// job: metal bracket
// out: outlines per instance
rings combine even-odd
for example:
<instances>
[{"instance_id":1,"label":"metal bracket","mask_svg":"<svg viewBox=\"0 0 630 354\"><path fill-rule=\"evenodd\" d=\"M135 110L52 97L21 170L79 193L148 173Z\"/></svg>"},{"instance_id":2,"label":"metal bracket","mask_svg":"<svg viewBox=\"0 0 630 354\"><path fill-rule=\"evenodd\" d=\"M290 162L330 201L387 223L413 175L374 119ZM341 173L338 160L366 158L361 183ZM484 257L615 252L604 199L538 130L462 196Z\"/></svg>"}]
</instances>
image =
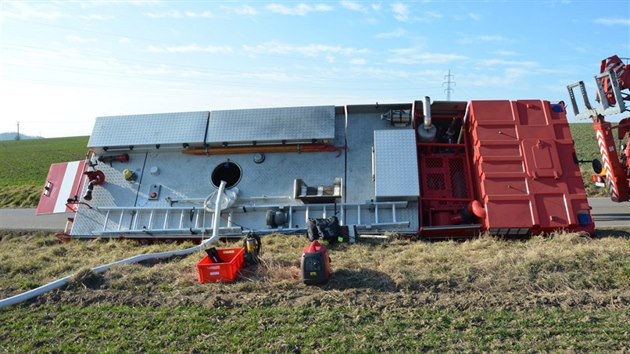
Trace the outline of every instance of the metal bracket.
<instances>
[{"instance_id":1,"label":"metal bracket","mask_svg":"<svg viewBox=\"0 0 630 354\"><path fill-rule=\"evenodd\" d=\"M572 108L575 115L576 119L587 119L597 114L597 110L593 109L589 101L583 80L569 85L568 84L567 88L571 102ZM575 87L579 87L583 100L586 111L580 112L575 95L574 90Z\"/></svg>"},{"instance_id":2,"label":"metal bracket","mask_svg":"<svg viewBox=\"0 0 630 354\"><path fill-rule=\"evenodd\" d=\"M583 81L568 85L567 88L576 119L586 119L602 115L602 116L618 114L626 111L626 108L624 100L622 96L616 72L612 70L608 70L595 76L595 82L600 100L600 107L594 108L591 105ZM603 78L608 78L614 96L616 101L616 105L610 105L606 97L606 93L603 86ZM586 109L584 112L580 112L574 91L576 87L580 88L581 95Z\"/></svg>"},{"instance_id":3,"label":"metal bracket","mask_svg":"<svg viewBox=\"0 0 630 354\"><path fill-rule=\"evenodd\" d=\"M609 115L618 114L626 111L625 103L620 90L618 79L616 72L612 70L608 70L595 76L596 85L600 99L601 107L596 110L602 115ZM603 87L603 79L607 77L610 85L611 85L613 94L617 105L610 105L606 97L606 93Z\"/></svg>"}]
</instances>

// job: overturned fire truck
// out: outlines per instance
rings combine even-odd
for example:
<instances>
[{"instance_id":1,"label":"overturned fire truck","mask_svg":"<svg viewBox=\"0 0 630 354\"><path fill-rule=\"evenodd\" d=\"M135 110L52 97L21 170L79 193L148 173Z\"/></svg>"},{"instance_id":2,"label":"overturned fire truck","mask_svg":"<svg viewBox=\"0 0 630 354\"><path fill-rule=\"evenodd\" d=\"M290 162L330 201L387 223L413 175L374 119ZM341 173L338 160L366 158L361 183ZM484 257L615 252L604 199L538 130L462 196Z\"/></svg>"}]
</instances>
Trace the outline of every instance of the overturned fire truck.
<instances>
[{"instance_id":1,"label":"overturned fire truck","mask_svg":"<svg viewBox=\"0 0 630 354\"><path fill-rule=\"evenodd\" d=\"M252 230L260 234L280 232L293 234L304 232L309 219L337 217L349 241L357 240L357 235L392 232L425 238L468 237L486 232L506 237L521 237L560 230L594 232L594 227L569 128L564 105L541 100L454 102L424 99L409 103L250 109L97 117L88 145L89 153L85 160L52 165L37 210L38 214L75 211L65 228L68 238L203 239L215 228L222 237L239 237Z\"/></svg>"}]
</instances>

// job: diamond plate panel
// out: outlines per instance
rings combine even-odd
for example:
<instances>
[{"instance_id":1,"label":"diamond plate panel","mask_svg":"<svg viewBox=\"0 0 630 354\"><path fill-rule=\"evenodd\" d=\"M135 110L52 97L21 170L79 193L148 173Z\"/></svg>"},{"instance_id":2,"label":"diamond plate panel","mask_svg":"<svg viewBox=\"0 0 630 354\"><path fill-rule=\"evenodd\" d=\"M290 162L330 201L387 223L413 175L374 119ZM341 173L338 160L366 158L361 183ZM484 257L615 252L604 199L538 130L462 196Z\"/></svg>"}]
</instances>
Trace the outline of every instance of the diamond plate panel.
<instances>
[{"instance_id":1,"label":"diamond plate panel","mask_svg":"<svg viewBox=\"0 0 630 354\"><path fill-rule=\"evenodd\" d=\"M254 141L261 143L303 141L309 141L313 139L322 140L333 140L335 136L335 106L316 106L314 107L299 107L212 111L210 115L206 141L210 144L231 143L250 143Z\"/></svg>"},{"instance_id":2,"label":"diamond plate panel","mask_svg":"<svg viewBox=\"0 0 630 354\"><path fill-rule=\"evenodd\" d=\"M203 111L199 112L184 112L152 114L97 117L88 145L89 148L100 147L127 146L181 144L185 143L192 144L203 144L209 112Z\"/></svg>"},{"instance_id":3,"label":"diamond plate panel","mask_svg":"<svg viewBox=\"0 0 630 354\"><path fill-rule=\"evenodd\" d=\"M399 130L378 130L374 131L374 147L375 195L378 200L385 200L395 198L415 199L419 197L419 181L416 148L415 131L412 129L403 129Z\"/></svg>"}]
</instances>

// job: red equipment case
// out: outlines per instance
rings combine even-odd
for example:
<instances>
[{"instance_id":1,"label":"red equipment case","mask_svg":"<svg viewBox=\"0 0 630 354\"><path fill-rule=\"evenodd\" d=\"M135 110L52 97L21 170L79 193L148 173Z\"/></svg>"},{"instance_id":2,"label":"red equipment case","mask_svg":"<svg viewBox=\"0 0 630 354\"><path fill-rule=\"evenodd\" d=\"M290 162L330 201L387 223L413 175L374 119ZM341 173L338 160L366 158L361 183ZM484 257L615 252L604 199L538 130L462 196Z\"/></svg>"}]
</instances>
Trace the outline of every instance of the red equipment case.
<instances>
[{"instance_id":1,"label":"red equipment case","mask_svg":"<svg viewBox=\"0 0 630 354\"><path fill-rule=\"evenodd\" d=\"M238 272L242 267L244 260L244 248L218 248L217 251L221 260L224 262L220 263L213 263L209 256L205 256L196 266L199 274L199 280L201 283L212 282L230 282L235 280Z\"/></svg>"}]
</instances>

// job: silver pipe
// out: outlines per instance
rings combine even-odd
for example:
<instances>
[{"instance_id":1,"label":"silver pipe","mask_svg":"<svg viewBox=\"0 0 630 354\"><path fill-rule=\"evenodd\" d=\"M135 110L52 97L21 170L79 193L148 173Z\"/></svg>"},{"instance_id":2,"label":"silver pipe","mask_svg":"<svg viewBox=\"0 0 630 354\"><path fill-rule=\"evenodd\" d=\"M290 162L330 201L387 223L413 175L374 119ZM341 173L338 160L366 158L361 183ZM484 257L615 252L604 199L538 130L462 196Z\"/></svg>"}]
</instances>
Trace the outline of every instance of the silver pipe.
<instances>
[{"instance_id":1,"label":"silver pipe","mask_svg":"<svg viewBox=\"0 0 630 354\"><path fill-rule=\"evenodd\" d=\"M218 237L221 208L221 204L222 198L221 198L225 190L226 182L222 180L217 191L216 195L216 199L214 209L213 228L213 232L212 237L208 240L214 240Z\"/></svg>"},{"instance_id":2,"label":"silver pipe","mask_svg":"<svg viewBox=\"0 0 630 354\"><path fill-rule=\"evenodd\" d=\"M428 129L431 125L432 124L431 119L431 110L430 106L431 104L431 100L429 96L424 96L423 101L423 108L424 122L424 126Z\"/></svg>"}]
</instances>

